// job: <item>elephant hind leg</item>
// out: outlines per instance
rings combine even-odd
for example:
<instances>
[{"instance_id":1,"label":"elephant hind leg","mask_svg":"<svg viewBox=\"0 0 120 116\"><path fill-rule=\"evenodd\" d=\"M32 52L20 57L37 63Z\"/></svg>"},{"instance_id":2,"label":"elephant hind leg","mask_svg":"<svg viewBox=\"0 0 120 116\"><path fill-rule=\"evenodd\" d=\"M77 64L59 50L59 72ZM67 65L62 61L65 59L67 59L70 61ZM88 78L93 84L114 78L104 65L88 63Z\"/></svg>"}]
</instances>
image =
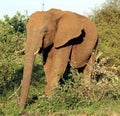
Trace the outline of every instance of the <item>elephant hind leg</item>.
<instances>
[{"instance_id":1,"label":"elephant hind leg","mask_svg":"<svg viewBox=\"0 0 120 116\"><path fill-rule=\"evenodd\" d=\"M91 81L91 75L93 71L94 64L96 57L98 46L98 41L97 41L92 53L87 64L86 65L83 71L83 83L87 86L89 86Z\"/></svg>"}]
</instances>

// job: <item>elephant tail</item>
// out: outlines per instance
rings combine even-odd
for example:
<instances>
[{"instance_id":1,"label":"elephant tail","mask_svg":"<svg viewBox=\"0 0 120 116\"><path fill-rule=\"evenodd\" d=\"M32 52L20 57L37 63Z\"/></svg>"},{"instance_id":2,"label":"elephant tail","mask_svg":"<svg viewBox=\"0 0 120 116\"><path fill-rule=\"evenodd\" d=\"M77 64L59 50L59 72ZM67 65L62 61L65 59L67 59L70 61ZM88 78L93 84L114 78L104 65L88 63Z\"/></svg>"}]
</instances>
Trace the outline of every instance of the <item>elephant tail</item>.
<instances>
[{"instance_id":1,"label":"elephant tail","mask_svg":"<svg viewBox=\"0 0 120 116\"><path fill-rule=\"evenodd\" d=\"M96 43L94 47L93 52L91 56L92 57L92 61L95 62L98 49L99 37L99 35L96 42Z\"/></svg>"}]
</instances>

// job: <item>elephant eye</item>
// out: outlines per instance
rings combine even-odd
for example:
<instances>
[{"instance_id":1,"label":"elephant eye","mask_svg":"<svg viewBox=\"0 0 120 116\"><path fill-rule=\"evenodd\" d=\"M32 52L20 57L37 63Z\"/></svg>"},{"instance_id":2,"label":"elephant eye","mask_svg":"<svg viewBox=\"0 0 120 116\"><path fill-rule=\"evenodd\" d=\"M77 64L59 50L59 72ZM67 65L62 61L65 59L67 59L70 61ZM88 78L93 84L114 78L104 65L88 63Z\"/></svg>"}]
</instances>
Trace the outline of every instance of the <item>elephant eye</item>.
<instances>
[{"instance_id":1,"label":"elephant eye","mask_svg":"<svg viewBox=\"0 0 120 116\"><path fill-rule=\"evenodd\" d=\"M44 29L44 33L47 33L48 32L48 28L46 26Z\"/></svg>"}]
</instances>

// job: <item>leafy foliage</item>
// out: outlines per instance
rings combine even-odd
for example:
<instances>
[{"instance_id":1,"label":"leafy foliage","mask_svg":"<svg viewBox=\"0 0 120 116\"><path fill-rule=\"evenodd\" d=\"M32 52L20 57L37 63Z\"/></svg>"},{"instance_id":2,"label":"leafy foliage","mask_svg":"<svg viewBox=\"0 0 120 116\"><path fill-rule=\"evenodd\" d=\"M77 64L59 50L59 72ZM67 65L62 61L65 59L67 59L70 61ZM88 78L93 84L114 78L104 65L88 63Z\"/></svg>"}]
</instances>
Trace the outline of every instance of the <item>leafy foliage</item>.
<instances>
[{"instance_id":1,"label":"leafy foliage","mask_svg":"<svg viewBox=\"0 0 120 116\"><path fill-rule=\"evenodd\" d=\"M15 33L13 32L19 32L23 33L25 30L25 26L28 20L27 10L25 15L21 15L18 11L16 14L17 15L15 15L11 18L7 15L4 16L4 23L3 21L4 25L5 25L9 27L11 32Z\"/></svg>"},{"instance_id":2,"label":"leafy foliage","mask_svg":"<svg viewBox=\"0 0 120 116\"><path fill-rule=\"evenodd\" d=\"M92 18L96 24L98 28L99 35L100 41L99 49L103 52L103 57L109 57L109 65L113 65L114 64L118 66L120 65L120 51L119 53L120 47L120 38L119 34L120 26L120 0L108 0L108 2L107 3L103 5L102 9L98 10L94 10L94 14L95 14Z\"/></svg>"},{"instance_id":3,"label":"leafy foliage","mask_svg":"<svg viewBox=\"0 0 120 116\"><path fill-rule=\"evenodd\" d=\"M1 54L0 57L0 95L3 94L5 95L6 93L6 89L14 89L13 85L19 80L20 82L20 78L18 78L17 71L18 67L19 69L22 62L22 59L19 58L17 52L18 51L23 48L23 44L25 39L25 35L26 35L24 31L26 30L20 30L16 29L19 27L20 28L16 22L19 22L19 19L24 18L24 22L23 20L22 24L25 28L25 25L28 19L27 16L21 15L18 11L15 16L11 18L6 15L4 18L4 21L0 21L0 53ZM11 27L12 26L14 27Z\"/></svg>"}]
</instances>

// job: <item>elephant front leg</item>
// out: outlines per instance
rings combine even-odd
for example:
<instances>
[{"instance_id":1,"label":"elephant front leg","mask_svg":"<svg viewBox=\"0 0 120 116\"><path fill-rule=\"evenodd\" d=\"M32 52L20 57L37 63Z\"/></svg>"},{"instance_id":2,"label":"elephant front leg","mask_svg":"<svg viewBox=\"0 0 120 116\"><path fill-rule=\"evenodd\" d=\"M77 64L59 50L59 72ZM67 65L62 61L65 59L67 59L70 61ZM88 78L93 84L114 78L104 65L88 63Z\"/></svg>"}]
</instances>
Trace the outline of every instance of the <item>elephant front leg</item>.
<instances>
[{"instance_id":1,"label":"elephant front leg","mask_svg":"<svg viewBox=\"0 0 120 116\"><path fill-rule=\"evenodd\" d=\"M55 87L56 88L58 85L58 83L60 79L61 75L63 75L63 73L64 73L68 63L71 49L71 46L67 47L61 48L60 49L56 49L54 48L52 52L51 51L52 57L51 59L48 55L47 61L44 67L45 69L45 71L47 83L46 87L45 92L47 96L51 95L51 94Z\"/></svg>"}]
</instances>

